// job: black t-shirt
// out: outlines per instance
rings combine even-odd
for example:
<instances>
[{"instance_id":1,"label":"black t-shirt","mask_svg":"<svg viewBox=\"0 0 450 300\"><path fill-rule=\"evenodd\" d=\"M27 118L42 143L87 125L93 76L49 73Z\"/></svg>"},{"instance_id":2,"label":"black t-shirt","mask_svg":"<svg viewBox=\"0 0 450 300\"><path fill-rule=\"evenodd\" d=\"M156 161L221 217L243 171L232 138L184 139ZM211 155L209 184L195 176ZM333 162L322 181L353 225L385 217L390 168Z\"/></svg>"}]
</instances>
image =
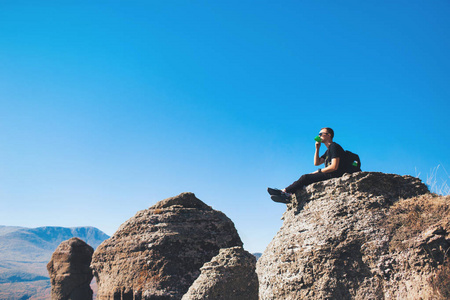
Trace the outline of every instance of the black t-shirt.
<instances>
[{"instance_id":1,"label":"black t-shirt","mask_svg":"<svg viewBox=\"0 0 450 300\"><path fill-rule=\"evenodd\" d=\"M325 167L327 167L331 164L331 160L334 158L340 158L338 169L339 170L337 170L333 172L338 172L339 174L344 173L344 169L343 171L344 166L343 161L345 153L345 152L342 147L338 144L334 142L332 142L327 150L327 151L320 157L325 159Z\"/></svg>"}]
</instances>

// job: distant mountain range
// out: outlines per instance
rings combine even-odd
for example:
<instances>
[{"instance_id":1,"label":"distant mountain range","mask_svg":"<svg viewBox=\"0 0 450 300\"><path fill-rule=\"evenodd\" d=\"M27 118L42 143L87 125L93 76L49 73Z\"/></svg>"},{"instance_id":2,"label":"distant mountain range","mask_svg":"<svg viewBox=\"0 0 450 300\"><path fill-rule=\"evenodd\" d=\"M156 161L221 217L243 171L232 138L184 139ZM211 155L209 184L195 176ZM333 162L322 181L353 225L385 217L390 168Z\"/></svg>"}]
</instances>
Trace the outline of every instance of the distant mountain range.
<instances>
[{"instance_id":1,"label":"distant mountain range","mask_svg":"<svg viewBox=\"0 0 450 300\"><path fill-rule=\"evenodd\" d=\"M105 240L110 237L98 229L93 227L78 227L74 228L52 227L26 228L24 227L0 226L0 299L45 299L36 295L44 293L47 294L50 286L46 265L50 260L52 254L60 243L73 237L77 237L83 240L95 249Z\"/></svg>"}]
</instances>

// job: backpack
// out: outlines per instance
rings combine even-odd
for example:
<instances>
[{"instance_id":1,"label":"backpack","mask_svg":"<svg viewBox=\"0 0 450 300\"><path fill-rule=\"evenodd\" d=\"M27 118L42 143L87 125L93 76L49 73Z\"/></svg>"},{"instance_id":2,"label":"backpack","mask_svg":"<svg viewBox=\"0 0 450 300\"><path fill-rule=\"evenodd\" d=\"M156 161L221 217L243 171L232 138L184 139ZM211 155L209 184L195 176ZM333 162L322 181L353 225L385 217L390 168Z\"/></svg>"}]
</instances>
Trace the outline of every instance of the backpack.
<instances>
[{"instance_id":1,"label":"backpack","mask_svg":"<svg viewBox=\"0 0 450 300\"><path fill-rule=\"evenodd\" d=\"M360 172L361 170L361 163L360 159L358 155L347 150L346 152L345 150L344 163L344 173L349 173Z\"/></svg>"}]
</instances>

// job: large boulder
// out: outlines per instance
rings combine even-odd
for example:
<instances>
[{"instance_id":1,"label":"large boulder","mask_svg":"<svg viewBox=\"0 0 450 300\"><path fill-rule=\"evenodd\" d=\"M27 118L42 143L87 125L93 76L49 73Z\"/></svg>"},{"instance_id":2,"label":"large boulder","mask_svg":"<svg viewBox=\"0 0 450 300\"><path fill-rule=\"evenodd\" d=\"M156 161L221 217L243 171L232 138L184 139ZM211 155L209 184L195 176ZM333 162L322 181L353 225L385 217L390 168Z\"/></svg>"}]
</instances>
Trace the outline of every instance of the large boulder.
<instances>
[{"instance_id":1,"label":"large boulder","mask_svg":"<svg viewBox=\"0 0 450 300\"><path fill-rule=\"evenodd\" d=\"M448 223L450 202L447 197L442 206L432 213L425 212L421 220L428 219L418 230L400 234L407 226L418 226L417 221L399 221L408 219L400 216L420 211L420 208L406 208L408 201L430 206L434 205L436 196L429 194L427 187L418 179L413 177L376 173L361 172L353 174L346 174L342 177L313 184L298 192L284 214L282 226L257 263L257 269L260 285L260 299L420 299L433 299L433 294L439 294L436 274L447 276L442 266L446 251L450 245ZM443 215L447 214L447 223L437 224L442 218L437 216L440 210ZM407 243L396 240L407 239Z\"/></svg>"},{"instance_id":2,"label":"large boulder","mask_svg":"<svg viewBox=\"0 0 450 300\"><path fill-rule=\"evenodd\" d=\"M138 212L135 216L124 223L112 237L101 244L95 251L91 265L94 270L98 285L97 299L180 299L187 291L196 278L200 275L200 268L218 254L220 249L243 245L232 221L221 212L213 209L195 197L194 193L183 193L177 196L163 200L148 209Z\"/></svg>"},{"instance_id":3,"label":"large boulder","mask_svg":"<svg viewBox=\"0 0 450 300\"><path fill-rule=\"evenodd\" d=\"M93 277L90 267L92 256L94 251L92 247L87 244L79 238L72 238L61 243L54 252L50 261L47 265L48 272L50 277L52 289L51 294L52 300L85 300L92 299L93 292L90 287L90 283Z\"/></svg>"},{"instance_id":4,"label":"large boulder","mask_svg":"<svg viewBox=\"0 0 450 300\"><path fill-rule=\"evenodd\" d=\"M233 247L231 248L221 249L219 254L201 268L201 274L181 300L258 300L258 279L255 271L256 263L256 257L246 251L241 247Z\"/></svg>"}]
</instances>

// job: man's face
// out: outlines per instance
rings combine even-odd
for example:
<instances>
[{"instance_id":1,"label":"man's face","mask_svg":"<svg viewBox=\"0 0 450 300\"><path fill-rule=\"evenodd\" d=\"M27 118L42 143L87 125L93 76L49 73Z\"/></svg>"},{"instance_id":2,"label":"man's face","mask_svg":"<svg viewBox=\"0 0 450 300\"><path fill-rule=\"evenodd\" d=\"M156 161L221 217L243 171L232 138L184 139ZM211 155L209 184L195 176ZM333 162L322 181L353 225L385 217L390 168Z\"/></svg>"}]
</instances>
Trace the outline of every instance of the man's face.
<instances>
[{"instance_id":1,"label":"man's face","mask_svg":"<svg viewBox=\"0 0 450 300\"><path fill-rule=\"evenodd\" d=\"M322 129L319 134L320 138L321 136L322 142L326 142L331 140L331 136L327 131L326 129Z\"/></svg>"}]
</instances>

